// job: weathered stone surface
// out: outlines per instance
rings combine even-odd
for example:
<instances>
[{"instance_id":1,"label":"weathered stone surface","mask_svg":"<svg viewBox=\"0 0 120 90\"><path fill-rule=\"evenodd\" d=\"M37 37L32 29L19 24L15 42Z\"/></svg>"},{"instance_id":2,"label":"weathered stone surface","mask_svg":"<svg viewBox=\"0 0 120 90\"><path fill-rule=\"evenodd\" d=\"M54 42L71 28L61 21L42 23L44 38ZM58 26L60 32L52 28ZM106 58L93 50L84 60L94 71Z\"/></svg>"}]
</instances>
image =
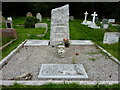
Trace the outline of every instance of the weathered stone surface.
<instances>
[{"instance_id":1,"label":"weathered stone surface","mask_svg":"<svg viewBox=\"0 0 120 90\"><path fill-rule=\"evenodd\" d=\"M36 23L35 26L35 28L44 27L42 28L47 28L47 24L45 23Z\"/></svg>"},{"instance_id":2,"label":"weathered stone surface","mask_svg":"<svg viewBox=\"0 0 120 90\"><path fill-rule=\"evenodd\" d=\"M38 18L40 22L42 21L42 17L40 13L37 13L36 18Z\"/></svg>"},{"instance_id":3,"label":"weathered stone surface","mask_svg":"<svg viewBox=\"0 0 120 90\"><path fill-rule=\"evenodd\" d=\"M66 5L59 8L56 8L52 10L51 15L52 16L51 19L51 28L50 39L50 43L51 45L55 45L59 44L59 42L63 41L64 38L68 38L69 40L69 5Z\"/></svg>"},{"instance_id":4,"label":"weathered stone surface","mask_svg":"<svg viewBox=\"0 0 120 90\"><path fill-rule=\"evenodd\" d=\"M118 32L107 32L106 34L105 32L103 43L108 44L113 44L118 42L119 41L120 33Z\"/></svg>"},{"instance_id":5,"label":"weathered stone surface","mask_svg":"<svg viewBox=\"0 0 120 90\"><path fill-rule=\"evenodd\" d=\"M33 16L31 12L29 12L25 15L28 17L29 16Z\"/></svg>"},{"instance_id":6,"label":"weathered stone surface","mask_svg":"<svg viewBox=\"0 0 120 90\"><path fill-rule=\"evenodd\" d=\"M39 74L38 78L43 79L49 78L50 79L84 79L88 78L88 76L82 64L42 64Z\"/></svg>"},{"instance_id":7,"label":"weathered stone surface","mask_svg":"<svg viewBox=\"0 0 120 90\"><path fill-rule=\"evenodd\" d=\"M48 45L49 44L49 40L27 40L27 42L23 45L26 46L37 46L44 45Z\"/></svg>"}]
</instances>

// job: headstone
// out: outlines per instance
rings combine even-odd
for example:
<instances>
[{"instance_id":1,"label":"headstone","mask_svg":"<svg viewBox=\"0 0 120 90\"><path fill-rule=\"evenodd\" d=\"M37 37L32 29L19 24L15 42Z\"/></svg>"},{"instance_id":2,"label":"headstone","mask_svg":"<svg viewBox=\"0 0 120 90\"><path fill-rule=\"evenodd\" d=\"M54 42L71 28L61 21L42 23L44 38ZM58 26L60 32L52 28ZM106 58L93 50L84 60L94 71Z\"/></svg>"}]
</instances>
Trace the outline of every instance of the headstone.
<instances>
[{"instance_id":1,"label":"headstone","mask_svg":"<svg viewBox=\"0 0 120 90\"><path fill-rule=\"evenodd\" d=\"M95 17L95 22L98 22L99 20L99 18L97 17Z\"/></svg>"},{"instance_id":2,"label":"headstone","mask_svg":"<svg viewBox=\"0 0 120 90\"><path fill-rule=\"evenodd\" d=\"M36 18L39 19L40 23L42 21L42 17L40 13L37 13Z\"/></svg>"},{"instance_id":3,"label":"headstone","mask_svg":"<svg viewBox=\"0 0 120 90\"><path fill-rule=\"evenodd\" d=\"M70 16L69 19L70 20L74 20L74 16Z\"/></svg>"},{"instance_id":4,"label":"headstone","mask_svg":"<svg viewBox=\"0 0 120 90\"><path fill-rule=\"evenodd\" d=\"M40 67L40 71L38 77L40 79L88 79L88 76L82 64L42 64L41 69Z\"/></svg>"},{"instance_id":5,"label":"headstone","mask_svg":"<svg viewBox=\"0 0 120 90\"><path fill-rule=\"evenodd\" d=\"M69 5L67 5L57 8L53 9L51 12L51 26L50 41L50 45L57 45L58 44L66 38L69 39Z\"/></svg>"},{"instance_id":6,"label":"headstone","mask_svg":"<svg viewBox=\"0 0 120 90\"><path fill-rule=\"evenodd\" d=\"M6 28L12 28L12 17L8 17L6 21Z\"/></svg>"},{"instance_id":7,"label":"headstone","mask_svg":"<svg viewBox=\"0 0 120 90\"><path fill-rule=\"evenodd\" d=\"M28 16L32 16L32 14L33 13L29 12L25 15L28 17Z\"/></svg>"},{"instance_id":8,"label":"headstone","mask_svg":"<svg viewBox=\"0 0 120 90\"><path fill-rule=\"evenodd\" d=\"M96 12L93 12L95 13L90 15L94 17L93 18L91 24L90 24L87 26L95 29L99 29L101 27L98 27L95 23L95 17L97 16Z\"/></svg>"},{"instance_id":9,"label":"headstone","mask_svg":"<svg viewBox=\"0 0 120 90\"><path fill-rule=\"evenodd\" d=\"M83 22L80 24L88 25L87 20L87 15L88 15L87 11L83 14L85 14L85 18ZM91 23L91 22L90 21L90 23Z\"/></svg>"},{"instance_id":10,"label":"headstone","mask_svg":"<svg viewBox=\"0 0 120 90\"><path fill-rule=\"evenodd\" d=\"M17 39L17 33L15 29L0 29L0 31L2 34L2 38L13 38Z\"/></svg>"},{"instance_id":11,"label":"headstone","mask_svg":"<svg viewBox=\"0 0 120 90\"><path fill-rule=\"evenodd\" d=\"M102 21L102 25L103 29L108 29L109 26L108 21L107 19L103 19Z\"/></svg>"},{"instance_id":12,"label":"headstone","mask_svg":"<svg viewBox=\"0 0 120 90\"><path fill-rule=\"evenodd\" d=\"M36 23L35 26L35 28L41 28L39 27L47 28L47 24L45 23Z\"/></svg>"},{"instance_id":13,"label":"headstone","mask_svg":"<svg viewBox=\"0 0 120 90\"><path fill-rule=\"evenodd\" d=\"M108 23L115 23L115 19L108 19Z\"/></svg>"},{"instance_id":14,"label":"headstone","mask_svg":"<svg viewBox=\"0 0 120 90\"><path fill-rule=\"evenodd\" d=\"M118 42L120 37L120 33L118 32L108 32L104 34L104 38L103 43L106 44L113 44Z\"/></svg>"}]
</instances>

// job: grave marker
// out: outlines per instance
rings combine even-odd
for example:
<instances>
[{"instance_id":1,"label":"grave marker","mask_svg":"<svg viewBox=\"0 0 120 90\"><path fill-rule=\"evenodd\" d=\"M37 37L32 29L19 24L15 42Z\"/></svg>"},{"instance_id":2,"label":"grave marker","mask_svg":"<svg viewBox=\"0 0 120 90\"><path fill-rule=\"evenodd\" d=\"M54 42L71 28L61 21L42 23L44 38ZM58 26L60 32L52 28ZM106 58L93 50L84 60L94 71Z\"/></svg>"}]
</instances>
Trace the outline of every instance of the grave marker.
<instances>
[{"instance_id":1,"label":"grave marker","mask_svg":"<svg viewBox=\"0 0 120 90\"><path fill-rule=\"evenodd\" d=\"M118 32L108 32L104 34L104 38L103 43L108 44L113 44L118 42L120 37L120 33Z\"/></svg>"},{"instance_id":2,"label":"grave marker","mask_svg":"<svg viewBox=\"0 0 120 90\"><path fill-rule=\"evenodd\" d=\"M31 12L29 12L25 15L28 17L29 16L33 16Z\"/></svg>"},{"instance_id":3,"label":"grave marker","mask_svg":"<svg viewBox=\"0 0 120 90\"><path fill-rule=\"evenodd\" d=\"M69 5L67 5L57 8L53 9L51 13L52 14L51 17L52 15L51 20L51 26L50 41L51 46L52 45L56 45L63 41L63 39L68 38L69 40Z\"/></svg>"},{"instance_id":4,"label":"grave marker","mask_svg":"<svg viewBox=\"0 0 120 90\"><path fill-rule=\"evenodd\" d=\"M8 17L6 21L6 28L12 28L12 17Z\"/></svg>"},{"instance_id":5,"label":"grave marker","mask_svg":"<svg viewBox=\"0 0 120 90\"><path fill-rule=\"evenodd\" d=\"M98 27L95 23L95 18L97 15L95 11L93 14L90 15L94 17L93 18L91 24L90 24L87 26L95 29L99 29L101 27Z\"/></svg>"},{"instance_id":6,"label":"grave marker","mask_svg":"<svg viewBox=\"0 0 120 90\"><path fill-rule=\"evenodd\" d=\"M37 13L36 18L39 19L40 23L42 21L42 17L40 13Z\"/></svg>"},{"instance_id":7,"label":"grave marker","mask_svg":"<svg viewBox=\"0 0 120 90\"><path fill-rule=\"evenodd\" d=\"M88 24L87 21L87 15L88 15L87 11L83 14L85 14L85 18L83 22L81 24L87 25Z\"/></svg>"}]
</instances>

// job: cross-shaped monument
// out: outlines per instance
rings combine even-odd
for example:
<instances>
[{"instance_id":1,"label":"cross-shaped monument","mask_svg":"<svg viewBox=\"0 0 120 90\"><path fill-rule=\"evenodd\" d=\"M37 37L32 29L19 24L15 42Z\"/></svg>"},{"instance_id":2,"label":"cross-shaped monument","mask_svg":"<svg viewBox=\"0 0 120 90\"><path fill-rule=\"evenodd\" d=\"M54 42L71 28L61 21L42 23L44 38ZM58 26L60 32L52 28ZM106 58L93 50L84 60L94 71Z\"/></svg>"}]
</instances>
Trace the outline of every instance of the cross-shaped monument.
<instances>
[{"instance_id":1,"label":"cross-shaped monument","mask_svg":"<svg viewBox=\"0 0 120 90\"><path fill-rule=\"evenodd\" d=\"M97 16L96 12L95 12L92 14L90 15L93 16L92 22L87 26L92 28L96 29L99 29L101 27L98 27L95 23L95 16Z\"/></svg>"},{"instance_id":2,"label":"cross-shaped monument","mask_svg":"<svg viewBox=\"0 0 120 90\"><path fill-rule=\"evenodd\" d=\"M97 16L96 12L93 12L95 13L90 15L93 16L92 23L95 23L95 16Z\"/></svg>"},{"instance_id":3,"label":"cross-shaped monument","mask_svg":"<svg viewBox=\"0 0 120 90\"><path fill-rule=\"evenodd\" d=\"M85 14L85 18L83 22L81 24L87 25L87 15L88 15L87 11L83 14Z\"/></svg>"}]
</instances>

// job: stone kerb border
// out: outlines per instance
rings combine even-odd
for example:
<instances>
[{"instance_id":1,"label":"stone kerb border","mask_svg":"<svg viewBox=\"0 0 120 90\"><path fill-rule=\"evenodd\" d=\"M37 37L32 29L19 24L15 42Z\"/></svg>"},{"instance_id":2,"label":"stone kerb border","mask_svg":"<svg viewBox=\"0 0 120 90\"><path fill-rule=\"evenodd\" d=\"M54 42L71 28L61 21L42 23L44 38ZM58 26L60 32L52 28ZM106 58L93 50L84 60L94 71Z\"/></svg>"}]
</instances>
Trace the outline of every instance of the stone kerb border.
<instances>
[{"instance_id":1,"label":"stone kerb border","mask_svg":"<svg viewBox=\"0 0 120 90\"><path fill-rule=\"evenodd\" d=\"M2 85L8 86L13 85L16 83L24 85L42 85L50 83L60 84L61 82L61 84L64 83L76 83L82 85L92 85L101 84L108 85L117 84L120 82L116 81L74 81L60 80L53 80L39 81L41 80L37 81L38 80L34 81L22 81L8 80L2 80L4 81L1 80L0 82L2 82Z\"/></svg>"},{"instance_id":2,"label":"stone kerb border","mask_svg":"<svg viewBox=\"0 0 120 90\"><path fill-rule=\"evenodd\" d=\"M110 85L114 84L118 84L120 82L118 81L74 81L60 80L48 80L44 81L40 80L39 81L37 80L33 81L33 80L26 81L22 81L8 80L0 80L0 82L3 82L1 83L0 84L7 86L12 85L14 85L14 83L17 83L25 85L43 85L49 83L76 83L84 85L90 85L103 84ZM8 62L9 58L11 58L17 51L23 47L24 43L26 43L27 40L24 41L15 49L7 56L1 61L0 62L0 69L2 69L2 66ZM117 63L120 64L120 61L117 60L119 59L117 59L104 49L98 45L94 43L94 45L95 45L105 53Z\"/></svg>"},{"instance_id":3,"label":"stone kerb border","mask_svg":"<svg viewBox=\"0 0 120 90\"><path fill-rule=\"evenodd\" d=\"M94 43L94 45L95 45L106 54L113 60L117 63L120 64L120 61L112 55L107 51L100 46Z\"/></svg>"},{"instance_id":4,"label":"stone kerb border","mask_svg":"<svg viewBox=\"0 0 120 90\"><path fill-rule=\"evenodd\" d=\"M24 41L16 48L9 54L4 58L0 61L0 71L2 68L9 60L17 51L21 49L24 44L27 40Z\"/></svg>"}]
</instances>

